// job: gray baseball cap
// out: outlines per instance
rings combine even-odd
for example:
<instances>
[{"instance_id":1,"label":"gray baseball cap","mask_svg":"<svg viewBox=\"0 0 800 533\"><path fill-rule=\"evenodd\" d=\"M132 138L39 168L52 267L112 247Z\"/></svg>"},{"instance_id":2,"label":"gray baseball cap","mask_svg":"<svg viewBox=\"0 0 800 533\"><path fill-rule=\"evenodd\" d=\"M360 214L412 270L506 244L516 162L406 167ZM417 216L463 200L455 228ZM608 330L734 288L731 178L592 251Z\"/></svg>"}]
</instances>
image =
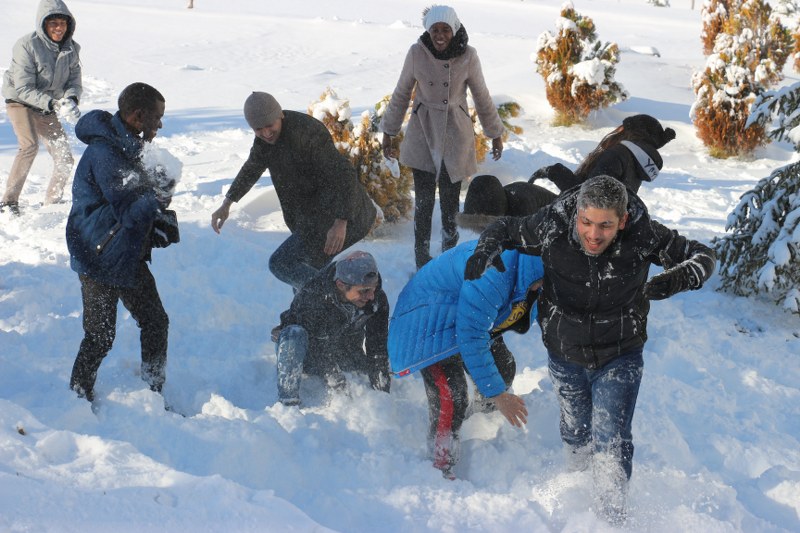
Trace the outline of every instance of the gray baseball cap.
<instances>
[{"instance_id":1,"label":"gray baseball cap","mask_svg":"<svg viewBox=\"0 0 800 533\"><path fill-rule=\"evenodd\" d=\"M371 285L378 281L378 269L374 258L371 254L361 251L353 251L337 261L336 266L335 278L349 285Z\"/></svg>"}]
</instances>

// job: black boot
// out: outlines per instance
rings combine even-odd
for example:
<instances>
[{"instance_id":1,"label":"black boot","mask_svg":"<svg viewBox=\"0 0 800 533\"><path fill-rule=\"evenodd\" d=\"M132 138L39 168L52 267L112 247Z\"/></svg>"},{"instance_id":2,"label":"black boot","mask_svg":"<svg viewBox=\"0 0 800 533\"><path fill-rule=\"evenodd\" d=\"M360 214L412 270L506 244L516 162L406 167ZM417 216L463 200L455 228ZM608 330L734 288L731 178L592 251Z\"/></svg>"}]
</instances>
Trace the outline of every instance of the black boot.
<instances>
[{"instance_id":1,"label":"black boot","mask_svg":"<svg viewBox=\"0 0 800 533\"><path fill-rule=\"evenodd\" d=\"M10 213L15 216L20 216L20 211L18 202L10 201L12 202L0 202L0 212L4 212L6 207Z\"/></svg>"},{"instance_id":2,"label":"black boot","mask_svg":"<svg viewBox=\"0 0 800 533\"><path fill-rule=\"evenodd\" d=\"M432 258L430 254L430 240L429 239L425 240L415 240L415 258L417 270L421 269L424 265L428 263Z\"/></svg>"}]
</instances>

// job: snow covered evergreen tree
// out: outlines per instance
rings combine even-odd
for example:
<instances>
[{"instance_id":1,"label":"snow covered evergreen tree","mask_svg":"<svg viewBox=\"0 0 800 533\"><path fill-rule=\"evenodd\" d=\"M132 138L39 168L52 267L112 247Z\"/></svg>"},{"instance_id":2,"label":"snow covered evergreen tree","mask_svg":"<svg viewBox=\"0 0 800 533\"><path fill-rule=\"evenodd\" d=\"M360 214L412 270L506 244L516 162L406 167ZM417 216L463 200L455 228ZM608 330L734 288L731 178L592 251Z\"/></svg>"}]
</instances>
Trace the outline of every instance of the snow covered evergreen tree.
<instances>
[{"instance_id":1,"label":"snow covered evergreen tree","mask_svg":"<svg viewBox=\"0 0 800 533\"><path fill-rule=\"evenodd\" d=\"M714 241L714 246L718 254L723 288L740 295L765 294L784 307L795 313L800 313L800 161L776 170L741 197L740 202L728 218L726 229L732 233ZM765 93L757 99L749 122L763 125L774 118L775 124L768 135L774 139L790 141L800 151L800 82L790 87Z\"/></svg>"},{"instance_id":2,"label":"snow covered evergreen tree","mask_svg":"<svg viewBox=\"0 0 800 533\"><path fill-rule=\"evenodd\" d=\"M724 23L728 16L729 4L729 0L705 0L701 8L701 18L702 22L701 39L703 46L703 51L706 56L713 53L715 40L717 36L722 30Z\"/></svg>"},{"instance_id":3,"label":"snow covered evergreen tree","mask_svg":"<svg viewBox=\"0 0 800 533\"><path fill-rule=\"evenodd\" d=\"M705 69L693 75L692 84L697 97L690 112L699 137L709 149L709 153L715 157L725 158L749 153L766 142L765 129L756 122L748 126L747 119L750 107L759 94L782 79L782 70L791 49L791 36L764 0L732 0L727 7L728 15L715 39L713 52L707 59Z\"/></svg>"},{"instance_id":4,"label":"snow covered evergreen tree","mask_svg":"<svg viewBox=\"0 0 800 533\"><path fill-rule=\"evenodd\" d=\"M407 217L413 205L410 194L413 183L413 178L410 169L396 165L392 167L384 163L378 129L378 123L388 101L388 96L376 105L374 111L364 111L359 118L357 125L352 122L352 112L348 100L339 98L333 89L327 87L318 101L311 104L308 109L308 113L324 123L330 132L338 150L350 160L357 172L360 181L366 188L368 193L379 209L379 221L384 222L396 222Z\"/></svg>"},{"instance_id":5,"label":"snow covered evergreen tree","mask_svg":"<svg viewBox=\"0 0 800 533\"><path fill-rule=\"evenodd\" d=\"M596 29L593 20L577 13L570 1L562 6L560 17L556 22L557 30L555 35L546 30L538 38L536 53L537 72L545 79L547 100L556 112L554 125L570 125L583 122L592 111L625 100L628 96L622 85L614 80L616 65L619 61L619 50L616 43L603 43L597 40Z\"/></svg>"}]
</instances>

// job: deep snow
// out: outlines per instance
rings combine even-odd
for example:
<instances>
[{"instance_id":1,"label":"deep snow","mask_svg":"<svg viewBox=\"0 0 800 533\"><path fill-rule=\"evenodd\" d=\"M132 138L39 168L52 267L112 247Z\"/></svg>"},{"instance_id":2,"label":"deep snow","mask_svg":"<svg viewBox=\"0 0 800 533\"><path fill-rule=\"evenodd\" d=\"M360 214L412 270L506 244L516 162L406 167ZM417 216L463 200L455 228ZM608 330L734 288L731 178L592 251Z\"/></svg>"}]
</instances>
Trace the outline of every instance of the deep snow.
<instances>
[{"instance_id":1,"label":"deep snow","mask_svg":"<svg viewBox=\"0 0 800 533\"><path fill-rule=\"evenodd\" d=\"M268 335L292 293L266 271L268 255L288 235L268 175L234 209L220 236L210 229L210 217L248 152L253 138L241 114L241 104L252 89L272 92L285 108L303 110L329 85L359 113L393 90L406 50L422 31L418 16L427 2L391 0L378 2L305 0L277 3L256 0L198 1L192 11L180 0L74 0L67 3L77 19L76 40L81 44L85 91L80 108L114 110L118 92L131 81L149 81L166 95L167 111L157 144L181 160L184 170L173 203L181 222L182 243L154 253L153 269L170 319L170 351L164 395L184 416L164 411L163 400L140 381L138 330L129 315L121 309L115 346L99 370L97 415L68 389L69 373L82 335L79 282L69 267L63 232L69 205L41 207L51 162L41 149L23 193L21 219L0 213L0 531L570 531L609 531L589 510L591 483L586 475L563 472L556 401L547 376L539 331L505 337L519 362L514 391L524 396L531 416L526 430L513 429L498 414L473 416L463 427L464 457L454 482L444 480L425 457L426 403L419 376L394 381L391 395L373 392L364 379L351 379L350 396L326 397L312 380L304 383L305 408L288 408L276 403L275 354ZM800 322L768 302L716 292L716 275L703 289L652 305L643 384L634 422L635 463L631 489L630 531L800 531ZM724 233L725 218L743 192L795 155L787 144L769 145L747 160L717 161L707 156L689 121L691 72L702 67L699 14L684 0L662 9L640 0L577 1L577 11L594 18L601 40L616 40L623 52L616 74L632 98L593 116L586 127L553 128L543 86L530 58L539 33L554 29L560 3L511 0L462 0L454 4L479 53L489 89L498 104L512 98L525 113L514 121L525 131L508 142L502 160L481 166L505 181L526 179L539 166L559 161L573 167L627 114L650 113L677 131L678 138L663 149L665 170L640 192L657 220L705 242ZM381 266L391 304L413 271L411 221L387 228L356 247L373 252ZM24 0L1 1L0 69L8 67L13 42L34 26L35 3ZM4 185L17 144L3 107L0 113L0 184ZM72 137L76 156L84 147Z\"/></svg>"}]
</instances>

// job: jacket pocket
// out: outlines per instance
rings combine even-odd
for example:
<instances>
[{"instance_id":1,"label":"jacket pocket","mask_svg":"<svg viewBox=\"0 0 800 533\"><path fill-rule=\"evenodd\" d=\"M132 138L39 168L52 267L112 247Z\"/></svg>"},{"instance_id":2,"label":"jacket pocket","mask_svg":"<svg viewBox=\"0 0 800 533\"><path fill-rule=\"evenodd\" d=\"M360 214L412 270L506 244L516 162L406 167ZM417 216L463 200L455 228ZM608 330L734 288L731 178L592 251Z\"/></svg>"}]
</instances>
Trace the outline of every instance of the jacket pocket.
<instances>
[{"instance_id":1,"label":"jacket pocket","mask_svg":"<svg viewBox=\"0 0 800 533\"><path fill-rule=\"evenodd\" d=\"M117 222L106 234L102 240L95 246L96 255L100 255L107 246L112 240L118 232L121 227L121 223Z\"/></svg>"}]
</instances>

